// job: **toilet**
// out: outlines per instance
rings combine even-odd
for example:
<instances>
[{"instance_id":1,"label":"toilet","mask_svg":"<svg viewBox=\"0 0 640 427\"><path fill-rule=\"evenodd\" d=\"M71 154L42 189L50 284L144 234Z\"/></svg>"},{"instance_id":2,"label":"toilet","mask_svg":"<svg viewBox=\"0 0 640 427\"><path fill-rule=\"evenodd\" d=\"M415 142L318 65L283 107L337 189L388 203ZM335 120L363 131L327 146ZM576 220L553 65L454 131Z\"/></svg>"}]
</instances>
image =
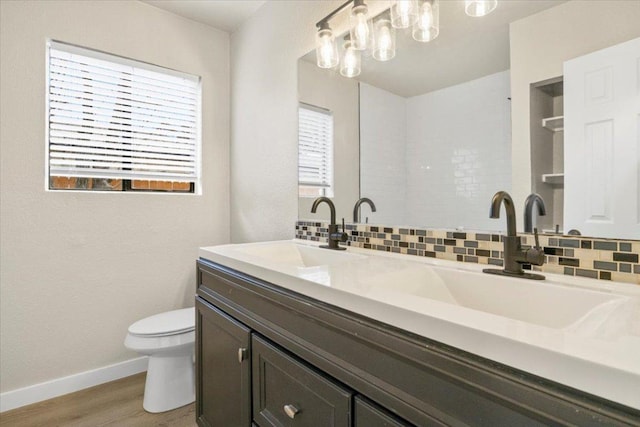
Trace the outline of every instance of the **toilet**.
<instances>
[{"instance_id":1,"label":"toilet","mask_svg":"<svg viewBox=\"0 0 640 427\"><path fill-rule=\"evenodd\" d=\"M128 328L128 333L124 342L125 347L149 357L144 395L143 408L148 412L155 413L167 411L194 402L195 398L195 387L194 366L193 362L195 341L195 308L191 307L162 313L145 318L134 323Z\"/></svg>"}]
</instances>

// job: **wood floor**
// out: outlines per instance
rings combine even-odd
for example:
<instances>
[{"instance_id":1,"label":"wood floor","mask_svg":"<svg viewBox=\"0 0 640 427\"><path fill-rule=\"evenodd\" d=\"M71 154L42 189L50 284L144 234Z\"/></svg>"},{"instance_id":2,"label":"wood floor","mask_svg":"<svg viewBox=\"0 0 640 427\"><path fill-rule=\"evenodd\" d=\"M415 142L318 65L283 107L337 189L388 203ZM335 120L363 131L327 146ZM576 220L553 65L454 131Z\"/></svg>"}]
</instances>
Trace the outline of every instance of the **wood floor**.
<instances>
[{"instance_id":1,"label":"wood floor","mask_svg":"<svg viewBox=\"0 0 640 427\"><path fill-rule=\"evenodd\" d=\"M62 426L85 427L114 426L133 427L161 426L172 427L196 427L195 416L195 403L174 410L159 414L151 414L144 411L142 407L145 373L142 373L115 381L49 400L9 411L0 414L0 427L10 427Z\"/></svg>"}]
</instances>

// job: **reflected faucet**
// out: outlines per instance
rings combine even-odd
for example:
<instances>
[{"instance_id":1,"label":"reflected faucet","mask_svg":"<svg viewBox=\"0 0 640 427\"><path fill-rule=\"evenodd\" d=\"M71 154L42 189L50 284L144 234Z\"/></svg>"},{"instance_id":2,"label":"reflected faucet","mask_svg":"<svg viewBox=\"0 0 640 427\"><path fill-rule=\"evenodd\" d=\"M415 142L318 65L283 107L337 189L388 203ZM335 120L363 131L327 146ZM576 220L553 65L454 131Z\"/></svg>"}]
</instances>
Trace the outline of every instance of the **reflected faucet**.
<instances>
[{"instance_id":1,"label":"reflected faucet","mask_svg":"<svg viewBox=\"0 0 640 427\"><path fill-rule=\"evenodd\" d=\"M537 204L538 210L538 215L542 216L546 216L546 209L544 201L540 195L536 193L531 193L525 201L524 214L524 231L529 233L533 231L533 208L534 204Z\"/></svg>"},{"instance_id":2,"label":"reflected faucet","mask_svg":"<svg viewBox=\"0 0 640 427\"><path fill-rule=\"evenodd\" d=\"M353 222L355 223L359 223L360 221L360 208L363 203L367 203L370 207L372 212L376 212L376 208L375 205L371 199L364 197L365 198L360 198L356 203L354 207L353 214Z\"/></svg>"},{"instance_id":3,"label":"reflected faucet","mask_svg":"<svg viewBox=\"0 0 640 427\"><path fill-rule=\"evenodd\" d=\"M486 273L540 280L546 278L540 274L525 273L522 268L522 264L528 263L536 265L543 265L544 261L544 253L539 245L537 229L534 229L536 247L525 250L522 248L520 238L517 234L516 229L516 218L514 204L510 195L504 191L499 191L493 197L490 209L490 218L499 219L501 205L504 204L507 218L507 235L502 237L504 245L504 269L485 269L482 271Z\"/></svg>"},{"instance_id":4,"label":"reflected faucet","mask_svg":"<svg viewBox=\"0 0 640 427\"><path fill-rule=\"evenodd\" d=\"M344 218L343 220L342 233L338 232L338 226L336 223L336 216L335 207L332 201L326 197L320 197L314 200L311 210L311 213L316 213L317 207L323 202L329 205L330 211L330 223L328 227L328 245L322 245L321 248L324 248L336 250L346 250L346 248L339 246L338 242L346 242L348 239L344 226Z\"/></svg>"}]
</instances>

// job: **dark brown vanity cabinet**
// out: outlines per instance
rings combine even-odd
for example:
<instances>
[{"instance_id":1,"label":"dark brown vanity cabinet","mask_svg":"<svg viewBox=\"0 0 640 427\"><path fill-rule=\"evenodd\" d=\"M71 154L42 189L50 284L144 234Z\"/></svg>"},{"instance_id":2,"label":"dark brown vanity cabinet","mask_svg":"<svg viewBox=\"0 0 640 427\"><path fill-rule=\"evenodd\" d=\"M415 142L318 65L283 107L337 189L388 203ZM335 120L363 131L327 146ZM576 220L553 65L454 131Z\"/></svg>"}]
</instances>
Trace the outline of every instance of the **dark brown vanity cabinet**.
<instances>
[{"instance_id":1,"label":"dark brown vanity cabinet","mask_svg":"<svg viewBox=\"0 0 640 427\"><path fill-rule=\"evenodd\" d=\"M251 426L251 362L250 358L251 330L201 299L196 297L196 417L199 425L208 427L229 426Z\"/></svg>"},{"instance_id":2,"label":"dark brown vanity cabinet","mask_svg":"<svg viewBox=\"0 0 640 427\"><path fill-rule=\"evenodd\" d=\"M352 391L307 365L266 339L256 334L252 334L250 329L201 299L197 297L197 421L200 426L234 426L273 427L287 426L308 427L411 427L395 418L371 402L354 395Z\"/></svg>"},{"instance_id":3,"label":"dark brown vanity cabinet","mask_svg":"<svg viewBox=\"0 0 640 427\"><path fill-rule=\"evenodd\" d=\"M518 426L577 425L640 426L640 411L600 398L393 327L383 323L302 295L218 264L199 260L197 274L197 419L200 426L227 427L314 426L396 427L417 426Z\"/></svg>"},{"instance_id":4,"label":"dark brown vanity cabinet","mask_svg":"<svg viewBox=\"0 0 640 427\"><path fill-rule=\"evenodd\" d=\"M360 396L356 396L354 400L354 427L410 427L410 425L394 417L373 403L368 401Z\"/></svg>"}]
</instances>

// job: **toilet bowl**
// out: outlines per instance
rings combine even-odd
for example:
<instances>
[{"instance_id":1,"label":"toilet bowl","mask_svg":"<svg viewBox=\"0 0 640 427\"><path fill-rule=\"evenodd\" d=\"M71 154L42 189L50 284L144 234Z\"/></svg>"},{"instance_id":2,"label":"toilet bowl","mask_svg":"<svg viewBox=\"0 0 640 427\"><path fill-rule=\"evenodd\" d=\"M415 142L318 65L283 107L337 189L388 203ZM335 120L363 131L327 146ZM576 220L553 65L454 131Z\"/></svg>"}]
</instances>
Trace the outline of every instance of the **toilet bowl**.
<instances>
[{"instance_id":1,"label":"toilet bowl","mask_svg":"<svg viewBox=\"0 0 640 427\"><path fill-rule=\"evenodd\" d=\"M129 349L149 357L144 394L143 407L146 411L154 413L168 411L193 402L195 398L194 367L193 363L195 336L195 310L193 307L158 314L145 318L134 323L130 326L124 344Z\"/></svg>"}]
</instances>

